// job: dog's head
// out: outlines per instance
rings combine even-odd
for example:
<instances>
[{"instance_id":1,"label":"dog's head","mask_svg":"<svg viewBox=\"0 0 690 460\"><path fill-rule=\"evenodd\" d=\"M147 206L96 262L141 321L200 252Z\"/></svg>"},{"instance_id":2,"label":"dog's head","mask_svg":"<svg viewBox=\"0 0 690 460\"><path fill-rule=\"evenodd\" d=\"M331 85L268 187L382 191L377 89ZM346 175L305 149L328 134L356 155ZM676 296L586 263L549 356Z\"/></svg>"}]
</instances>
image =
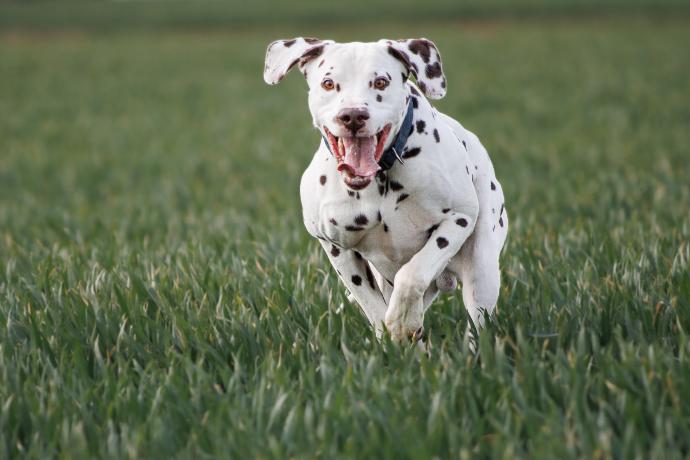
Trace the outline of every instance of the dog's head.
<instances>
[{"instance_id":1,"label":"dog's head","mask_svg":"<svg viewBox=\"0 0 690 460\"><path fill-rule=\"evenodd\" d=\"M332 41L307 38L274 41L268 46L263 77L268 84L277 84L295 64L306 78L309 88L309 105L314 125L327 140L338 162L338 169L349 187L357 189L365 187L379 169L378 163L384 151L394 139L407 111L408 97L406 82L412 73L420 90L428 97L438 99L445 95L446 81L442 70L440 54L433 42L425 39L403 40L382 40L371 43L336 43Z\"/></svg>"}]
</instances>

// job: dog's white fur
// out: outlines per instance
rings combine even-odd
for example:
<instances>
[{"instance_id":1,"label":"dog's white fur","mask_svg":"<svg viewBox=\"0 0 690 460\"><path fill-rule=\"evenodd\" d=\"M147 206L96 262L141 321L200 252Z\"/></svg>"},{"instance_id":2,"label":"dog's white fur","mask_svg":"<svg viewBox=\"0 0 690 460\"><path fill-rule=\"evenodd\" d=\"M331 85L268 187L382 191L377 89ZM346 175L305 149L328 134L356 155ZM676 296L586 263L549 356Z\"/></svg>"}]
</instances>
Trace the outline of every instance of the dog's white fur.
<instances>
[{"instance_id":1,"label":"dog's white fur","mask_svg":"<svg viewBox=\"0 0 690 460\"><path fill-rule=\"evenodd\" d=\"M393 129L384 146L390 145L402 124L409 101L415 102L413 130L402 153L404 163L378 174L364 189L354 191L346 185L326 142L322 141L301 181L300 191L305 225L311 235L318 238L341 279L380 336L385 325L394 340L420 336L425 311L440 291L455 290L457 279L461 281L464 304L476 327L482 327L484 314L495 310L500 285L499 256L507 234L508 218L502 190L486 151L476 136L453 119L435 110L417 89L432 98L444 97L446 86L439 53L434 44L426 39L396 41L384 40L374 43L345 43L300 38L273 42L268 48L264 76L267 83L276 85L295 64L303 72L309 85L309 106L315 127L326 137L328 130L336 136L345 136L348 132L336 118L342 108L366 107L370 115L362 131L370 137L391 123ZM383 91L372 86L371 81L382 75L391 82ZM336 91L322 88L321 83L326 77L339 86ZM410 73L416 78L417 86L407 79Z\"/></svg>"}]
</instances>

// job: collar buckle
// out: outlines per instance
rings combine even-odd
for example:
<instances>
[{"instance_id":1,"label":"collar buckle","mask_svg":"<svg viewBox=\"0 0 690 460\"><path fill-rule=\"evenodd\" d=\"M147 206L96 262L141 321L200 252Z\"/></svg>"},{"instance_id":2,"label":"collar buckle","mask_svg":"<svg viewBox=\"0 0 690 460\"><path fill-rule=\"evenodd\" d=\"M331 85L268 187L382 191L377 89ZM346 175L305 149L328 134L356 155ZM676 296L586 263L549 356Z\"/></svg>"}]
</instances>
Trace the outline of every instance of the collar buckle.
<instances>
[{"instance_id":1,"label":"collar buckle","mask_svg":"<svg viewBox=\"0 0 690 460\"><path fill-rule=\"evenodd\" d=\"M406 164L405 163L395 148L396 147L391 147L391 149L394 154L396 158L400 163L402 165Z\"/></svg>"}]
</instances>

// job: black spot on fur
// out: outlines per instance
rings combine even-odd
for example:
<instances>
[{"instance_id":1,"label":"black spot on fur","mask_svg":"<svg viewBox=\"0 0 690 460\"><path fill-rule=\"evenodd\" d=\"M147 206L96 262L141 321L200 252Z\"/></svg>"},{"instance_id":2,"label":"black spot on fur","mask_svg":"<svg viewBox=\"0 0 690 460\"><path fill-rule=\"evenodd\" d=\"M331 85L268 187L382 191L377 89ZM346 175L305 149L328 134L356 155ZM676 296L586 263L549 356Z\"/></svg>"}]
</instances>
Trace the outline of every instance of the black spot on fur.
<instances>
[{"instance_id":1,"label":"black spot on fur","mask_svg":"<svg viewBox=\"0 0 690 460\"><path fill-rule=\"evenodd\" d=\"M383 196L385 191L385 186L383 184L379 184L378 186L378 190L380 195Z\"/></svg>"},{"instance_id":2,"label":"black spot on fur","mask_svg":"<svg viewBox=\"0 0 690 460\"><path fill-rule=\"evenodd\" d=\"M416 123L416 128L418 133L423 133L425 128L425 121L422 120L418 120Z\"/></svg>"},{"instance_id":3,"label":"black spot on fur","mask_svg":"<svg viewBox=\"0 0 690 460\"><path fill-rule=\"evenodd\" d=\"M442 88L446 88L446 80L447 79L443 78L440 85Z\"/></svg>"},{"instance_id":4,"label":"black spot on fur","mask_svg":"<svg viewBox=\"0 0 690 460\"><path fill-rule=\"evenodd\" d=\"M383 226L384 232L388 232L389 228L385 222L384 221Z\"/></svg>"},{"instance_id":5,"label":"black spot on fur","mask_svg":"<svg viewBox=\"0 0 690 460\"><path fill-rule=\"evenodd\" d=\"M438 132L437 129L434 129L433 132L434 137L436 142L439 143L440 141L440 137Z\"/></svg>"},{"instance_id":6,"label":"black spot on fur","mask_svg":"<svg viewBox=\"0 0 690 460\"><path fill-rule=\"evenodd\" d=\"M463 139L462 143L465 149L467 150L467 146L465 141Z\"/></svg>"},{"instance_id":7,"label":"black spot on fur","mask_svg":"<svg viewBox=\"0 0 690 460\"><path fill-rule=\"evenodd\" d=\"M401 75L403 83L407 80L408 77L409 76L403 73L401 73Z\"/></svg>"},{"instance_id":8,"label":"black spot on fur","mask_svg":"<svg viewBox=\"0 0 690 460\"><path fill-rule=\"evenodd\" d=\"M425 69L426 76L431 79L440 77L442 75L442 71L440 63L437 61L432 64L428 64Z\"/></svg>"},{"instance_id":9,"label":"black spot on fur","mask_svg":"<svg viewBox=\"0 0 690 460\"><path fill-rule=\"evenodd\" d=\"M361 227L350 225L348 225L344 228L348 231L355 232L361 231L364 229Z\"/></svg>"},{"instance_id":10,"label":"black spot on fur","mask_svg":"<svg viewBox=\"0 0 690 460\"><path fill-rule=\"evenodd\" d=\"M308 44L318 43L316 42L321 42L321 40L317 38L306 37L305 39L304 37L305 42L310 43Z\"/></svg>"},{"instance_id":11,"label":"black spot on fur","mask_svg":"<svg viewBox=\"0 0 690 460\"><path fill-rule=\"evenodd\" d=\"M295 39L291 39L291 40L284 41L283 43L285 47L291 47L296 41Z\"/></svg>"},{"instance_id":12,"label":"black spot on fur","mask_svg":"<svg viewBox=\"0 0 690 460\"><path fill-rule=\"evenodd\" d=\"M414 86L410 86L411 93L417 95L417 96L421 96L420 94Z\"/></svg>"},{"instance_id":13,"label":"black spot on fur","mask_svg":"<svg viewBox=\"0 0 690 460\"><path fill-rule=\"evenodd\" d=\"M422 59L425 63L429 62L431 54L429 43L427 40L416 39L411 41L408 46L409 50L415 54L420 55Z\"/></svg>"},{"instance_id":14,"label":"black spot on fur","mask_svg":"<svg viewBox=\"0 0 690 460\"><path fill-rule=\"evenodd\" d=\"M448 240L442 237L438 237L436 240L437 245L440 249L445 248L449 244Z\"/></svg>"},{"instance_id":15,"label":"black spot on fur","mask_svg":"<svg viewBox=\"0 0 690 460\"><path fill-rule=\"evenodd\" d=\"M382 102L382 97L379 93L376 97L377 102Z\"/></svg>"},{"instance_id":16,"label":"black spot on fur","mask_svg":"<svg viewBox=\"0 0 690 460\"><path fill-rule=\"evenodd\" d=\"M403 185L396 181L392 180L389 182L390 188L391 190L396 191L402 190L404 187Z\"/></svg>"},{"instance_id":17,"label":"black spot on fur","mask_svg":"<svg viewBox=\"0 0 690 460\"><path fill-rule=\"evenodd\" d=\"M496 186L494 182L492 180L491 182L491 190L496 190Z\"/></svg>"},{"instance_id":18,"label":"black spot on fur","mask_svg":"<svg viewBox=\"0 0 690 460\"><path fill-rule=\"evenodd\" d=\"M370 268L367 263L366 270L366 275L369 286L373 289L376 289L376 286L374 277L372 272Z\"/></svg>"},{"instance_id":19,"label":"black spot on fur","mask_svg":"<svg viewBox=\"0 0 690 460\"><path fill-rule=\"evenodd\" d=\"M339 92L340 90L340 86L338 82L336 85L336 91Z\"/></svg>"},{"instance_id":20,"label":"black spot on fur","mask_svg":"<svg viewBox=\"0 0 690 460\"><path fill-rule=\"evenodd\" d=\"M421 152L421 148L417 147L411 149L405 150L402 156L405 159L411 158L416 156Z\"/></svg>"},{"instance_id":21,"label":"black spot on fur","mask_svg":"<svg viewBox=\"0 0 690 460\"><path fill-rule=\"evenodd\" d=\"M382 217L380 211L378 211L377 214L377 221L380 222L382 221Z\"/></svg>"},{"instance_id":22,"label":"black spot on fur","mask_svg":"<svg viewBox=\"0 0 690 460\"><path fill-rule=\"evenodd\" d=\"M325 175L321 175L319 180L321 185L325 185L327 180L327 176Z\"/></svg>"},{"instance_id":23,"label":"black spot on fur","mask_svg":"<svg viewBox=\"0 0 690 460\"><path fill-rule=\"evenodd\" d=\"M416 97L412 97L412 101L413 109L418 109L418 99Z\"/></svg>"},{"instance_id":24,"label":"black spot on fur","mask_svg":"<svg viewBox=\"0 0 690 460\"><path fill-rule=\"evenodd\" d=\"M355 192L351 190L347 190L347 192L350 197L354 197L355 196Z\"/></svg>"},{"instance_id":25,"label":"black spot on fur","mask_svg":"<svg viewBox=\"0 0 690 460\"><path fill-rule=\"evenodd\" d=\"M426 84L424 82L418 81L418 85L420 89L421 89L423 93L428 94L426 87Z\"/></svg>"},{"instance_id":26,"label":"black spot on fur","mask_svg":"<svg viewBox=\"0 0 690 460\"><path fill-rule=\"evenodd\" d=\"M330 252L333 257L338 257L340 254L340 250L334 245L333 244Z\"/></svg>"},{"instance_id":27,"label":"black spot on fur","mask_svg":"<svg viewBox=\"0 0 690 460\"><path fill-rule=\"evenodd\" d=\"M389 45L388 49L388 53L403 63L404 66L408 69L410 68L411 64L409 57L404 51L401 51Z\"/></svg>"},{"instance_id":28,"label":"black spot on fur","mask_svg":"<svg viewBox=\"0 0 690 460\"><path fill-rule=\"evenodd\" d=\"M499 219L499 224L502 228L503 226L503 220L501 216Z\"/></svg>"},{"instance_id":29,"label":"black spot on fur","mask_svg":"<svg viewBox=\"0 0 690 460\"><path fill-rule=\"evenodd\" d=\"M362 282L362 278L358 275L353 275L351 278L352 282L357 286L360 286Z\"/></svg>"},{"instance_id":30,"label":"black spot on fur","mask_svg":"<svg viewBox=\"0 0 690 460\"><path fill-rule=\"evenodd\" d=\"M427 235L427 240L431 237L433 233L440 225L440 223L439 223L432 226L426 231Z\"/></svg>"},{"instance_id":31,"label":"black spot on fur","mask_svg":"<svg viewBox=\"0 0 690 460\"><path fill-rule=\"evenodd\" d=\"M450 208L444 208L443 210L442 208L442 213L446 214L447 213L450 211Z\"/></svg>"},{"instance_id":32,"label":"black spot on fur","mask_svg":"<svg viewBox=\"0 0 690 460\"><path fill-rule=\"evenodd\" d=\"M358 225L364 225L368 224L368 219L365 214L360 214L355 217L354 222Z\"/></svg>"},{"instance_id":33,"label":"black spot on fur","mask_svg":"<svg viewBox=\"0 0 690 460\"><path fill-rule=\"evenodd\" d=\"M501 216L504 210L504 202L501 206L501 209L499 213Z\"/></svg>"},{"instance_id":34,"label":"black spot on fur","mask_svg":"<svg viewBox=\"0 0 690 460\"><path fill-rule=\"evenodd\" d=\"M360 194L361 193L357 192L355 194L356 199L359 200L360 198Z\"/></svg>"},{"instance_id":35,"label":"black spot on fur","mask_svg":"<svg viewBox=\"0 0 690 460\"><path fill-rule=\"evenodd\" d=\"M318 67L319 68L324 64L325 60L322 59L319 64Z\"/></svg>"},{"instance_id":36,"label":"black spot on fur","mask_svg":"<svg viewBox=\"0 0 690 460\"><path fill-rule=\"evenodd\" d=\"M467 220L464 218L460 218L456 220L456 224L462 227L466 227L468 224Z\"/></svg>"},{"instance_id":37,"label":"black spot on fur","mask_svg":"<svg viewBox=\"0 0 690 460\"><path fill-rule=\"evenodd\" d=\"M396 205L397 204L403 201L409 197L409 195L405 193L404 193L400 195L399 196L396 201Z\"/></svg>"},{"instance_id":38,"label":"black spot on fur","mask_svg":"<svg viewBox=\"0 0 690 460\"><path fill-rule=\"evenodd\" d=\"M329 221L332 225L336 226L338 225L336 220L334 218L330 218L332 219L329 219Z\"/></svg>"},{"instance_id":39,"label":"black spot on fur","mask_svg":"<svg viewBox=\"0 0 690 460\"><path fill-rule=\"evenodd\" d=\"M469 176L470 174L470 172L468 167L466 164L466 171Z\"/></svg>"},{"instance_id":40,"label":"black spot on fur","mask_svg":"<svg viewBox=\"0 0 690 460\"><path fill-rule=\"evenodd\" d=\"M357 251L353 251L353 252L355 256L358 260L363 260L362 254Z\"/></svg>"},{"instance_id":41,"label":"black spot on fur","mask_svg":"<svg viewBox=\"0 0 690 460\"><path fill-rule=\"evenodd\" d=\"M319 46L316 46L308 50L299 58L300 68L304 66L306 63L322 54L324 47L323 45ZM318 41L320 40L315 40Z\"/></svg>"}]
</instances>

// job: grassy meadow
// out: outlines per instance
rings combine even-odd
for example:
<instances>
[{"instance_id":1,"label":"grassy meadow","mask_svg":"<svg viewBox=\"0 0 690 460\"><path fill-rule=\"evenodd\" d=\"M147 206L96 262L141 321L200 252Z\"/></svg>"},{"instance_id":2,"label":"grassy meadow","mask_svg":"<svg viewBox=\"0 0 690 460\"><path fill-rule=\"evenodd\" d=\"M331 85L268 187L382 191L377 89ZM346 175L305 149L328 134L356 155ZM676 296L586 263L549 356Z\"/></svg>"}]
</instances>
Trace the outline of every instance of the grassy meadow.
<instances>
[{"instance_id":1,"label":"grassy meadow","mask_svg":"<svg viewBox=\"0 0 690 460\"><path fill-rule=\"evenodd\" d=\"M670 3L655 15L653 2L631 14L575 14L533 5L520 15L500 14L502 2L495 0L470 16L401 17L358 24L300 16L225 25L215 16L186 28L171 19L166 27L125 27L119 15L110 29L86 14L75 24L40 16L40 4L0 4L0 96L0 458L442 458L661 458L667 460L690 457L690 65L690 9ZM261 77L265 47L271 40L298 35L350 40L425 36L435 41L443 56L449 92L436 106L476 132L489 151L505 192L512 223L502 262L503 283L497 319L480 335L478 356L470 353L460 292L439 299L424 320L434 348L429 358L375 339L358 307L350 304L326 258L302 226L298 182L319 140L308 115L305 83L297 72L276 87L266 87ZM453 4L443 1L442 16Z\"/></svg>"}]
</instances>

